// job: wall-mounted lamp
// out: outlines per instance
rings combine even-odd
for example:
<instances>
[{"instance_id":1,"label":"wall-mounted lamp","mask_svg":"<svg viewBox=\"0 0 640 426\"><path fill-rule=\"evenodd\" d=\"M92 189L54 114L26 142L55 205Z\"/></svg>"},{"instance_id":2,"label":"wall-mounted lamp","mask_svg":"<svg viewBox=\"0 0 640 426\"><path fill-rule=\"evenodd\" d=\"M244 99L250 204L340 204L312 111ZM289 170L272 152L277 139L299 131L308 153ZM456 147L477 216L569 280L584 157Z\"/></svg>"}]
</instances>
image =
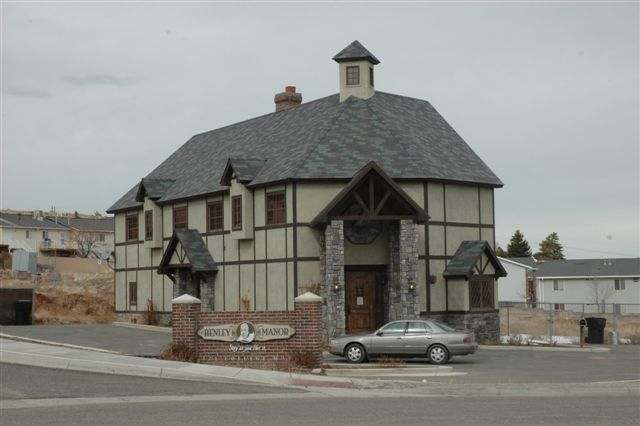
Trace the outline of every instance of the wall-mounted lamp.
<instances>
[{"instance_id":1,"label":"wall-mounted lamp","mask_svg":"<svg viewBox=\"0 0 640 426\"><path fill-rule=\"evenodd\" d=\"M411 292L414 292L416 288L415 284L412 282L410 282L408 286L408 290Z\"/></svg>"}]
</instances>

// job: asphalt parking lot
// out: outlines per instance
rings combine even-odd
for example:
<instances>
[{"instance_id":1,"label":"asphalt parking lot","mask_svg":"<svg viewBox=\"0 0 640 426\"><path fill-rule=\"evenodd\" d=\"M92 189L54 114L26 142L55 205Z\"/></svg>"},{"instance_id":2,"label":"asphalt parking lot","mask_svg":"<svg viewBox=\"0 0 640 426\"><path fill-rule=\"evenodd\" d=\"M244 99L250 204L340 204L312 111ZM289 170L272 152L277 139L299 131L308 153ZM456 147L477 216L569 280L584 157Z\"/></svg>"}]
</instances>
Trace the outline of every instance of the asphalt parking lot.
<instances>
[{"instance_id":1,"label":"asphalt parking lot","mask_svg":"<svg viewBox=\"0 0 640 426\"><path fill-rule=\"evenodd\" d=\"M640 380L640 346L622 345L618 346L607 346L608 352L567 351L544 348L525 347L490 349L481 347L474 355L454 357L445 370L436 373L427 369L411 369L415 374L398 370L396 374L374 372L357 375L361 378L378 378L417 381L427 380L431 383L580 383L632 380ZM107 324L89 325L61 325L5 326L0 328L0 332L17 336L109 350L125 354L144 356L158 356L171 339L171 333ZM430 366L425 359L406 360L407 366ZM328 355L324 362L341 362L341 358Z\"/></svg>"},{"instance_id":2,"label":"asphalt parking lot","mask_svg":"<svg viewBox=\"0 0 640 426\"><path fill-rule=\"evenodd\" d=\"M626 345L624 346L608 346L609 352L566 351L532 347L504 348L495 349L481 348L473 355L454 357L447 366L451 368L450 372L456 374L434 374L426 379L432 383L581 383L632 380L640 380L640 346ZM395 376L391 374L381 375L373 371L368 377L375 378L395 379L421 381L425 379L425 375L417 374L413 376L404 374ZM413 359L403 362L408 366L428 365L427 359ZM325 362L341 362L340 358L333 356L326 356ZM361 373L359 377L366 378Z\"/></svg>"},{"instance_id":3,"label":"asphalt parking lot","mask_svg":"<svg viewBox=\"0 0 640 426\"><path fill-rule=\"evenodd\" d=\"M127 327L109 324L74 324L70 325L42 325L20 326L0 326L0 332L9 335L54 342L103 349L118 352L124 354L143 356L157 356L161 354L163 349L171 342L171 332L152 331L139 328Z\"/></svg>"}]
</instances>

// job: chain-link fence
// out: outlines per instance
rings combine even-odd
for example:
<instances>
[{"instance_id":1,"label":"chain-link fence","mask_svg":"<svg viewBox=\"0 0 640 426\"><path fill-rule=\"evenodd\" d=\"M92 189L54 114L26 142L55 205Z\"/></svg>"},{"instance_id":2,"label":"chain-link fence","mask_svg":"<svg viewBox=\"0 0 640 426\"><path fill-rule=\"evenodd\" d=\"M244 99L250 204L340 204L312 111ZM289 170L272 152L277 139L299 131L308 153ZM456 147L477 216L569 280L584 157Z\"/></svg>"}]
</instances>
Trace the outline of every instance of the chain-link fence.
<instances>
[{"instance_id":1,"label":"chain-link fence","mask_svg":"<svg viewBox=\"0 0 640 426\"><path fill-rule=\"evenodd\" d=\"M580 319L588 317L606 318L605 341L609 343L613 331L623 342L640 343L640 304L586 303L551 303L529 302L499 302L501 336L514 336L525 335L550 341L566 340L578 342L580 331L579 323Z\"/></svg>"}]
</instances>

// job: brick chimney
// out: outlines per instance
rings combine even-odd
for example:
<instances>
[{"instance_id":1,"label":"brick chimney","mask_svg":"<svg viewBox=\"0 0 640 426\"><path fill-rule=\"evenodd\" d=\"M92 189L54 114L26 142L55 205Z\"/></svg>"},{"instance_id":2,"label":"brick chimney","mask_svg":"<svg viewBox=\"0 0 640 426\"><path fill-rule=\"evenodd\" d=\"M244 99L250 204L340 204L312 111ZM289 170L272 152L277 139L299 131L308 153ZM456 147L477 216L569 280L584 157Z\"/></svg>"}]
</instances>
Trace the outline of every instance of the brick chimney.
<instances>
[{"instance_id":1,"label":"brick chimney","mask_svg":"<svg viewBox=\"0 0 640 426\"><path fill-rule=\"evenodd\" d=\"M286 86L284 92L276 94L274 98L274 101L276 105L276 112L286 110L297 106L301 104L302 100L302 93L296 93L296 86Z\"/></svg>"}]
</instances>

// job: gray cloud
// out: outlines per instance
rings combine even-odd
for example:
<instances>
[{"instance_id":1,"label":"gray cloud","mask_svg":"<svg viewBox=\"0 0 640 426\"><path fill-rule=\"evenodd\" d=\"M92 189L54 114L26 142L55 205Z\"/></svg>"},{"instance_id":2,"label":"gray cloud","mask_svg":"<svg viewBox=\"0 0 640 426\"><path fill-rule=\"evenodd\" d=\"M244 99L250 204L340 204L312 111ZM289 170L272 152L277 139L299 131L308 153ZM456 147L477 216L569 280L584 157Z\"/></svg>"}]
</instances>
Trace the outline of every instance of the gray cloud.
<instances>
[{"instance_id":1,"label":"gray cloud","mask_svg":"<svg viewBox=\"0 0 640 426\"><path fill-rule=\"evenodd\" d=\"M39 89L35 88L19 87L10 87L2 90L6 94L19 97L30 98L37 98L41 99L45 98L49 98L52 96L49 92Z\"/></svg>"},{"instance_id":2,"label":"gray cloud","mask_svg":"<svg viewBox=\"0 0 640 426\"><path fill-rule=\"evenodd\" d=\"M111 86L120 87L127 86L137 83L136 79L132 77L122 77L106 74L89 74L82 76L65 76L61 79L70 84L78 86Z\"/></svg>"}]
</instances>

